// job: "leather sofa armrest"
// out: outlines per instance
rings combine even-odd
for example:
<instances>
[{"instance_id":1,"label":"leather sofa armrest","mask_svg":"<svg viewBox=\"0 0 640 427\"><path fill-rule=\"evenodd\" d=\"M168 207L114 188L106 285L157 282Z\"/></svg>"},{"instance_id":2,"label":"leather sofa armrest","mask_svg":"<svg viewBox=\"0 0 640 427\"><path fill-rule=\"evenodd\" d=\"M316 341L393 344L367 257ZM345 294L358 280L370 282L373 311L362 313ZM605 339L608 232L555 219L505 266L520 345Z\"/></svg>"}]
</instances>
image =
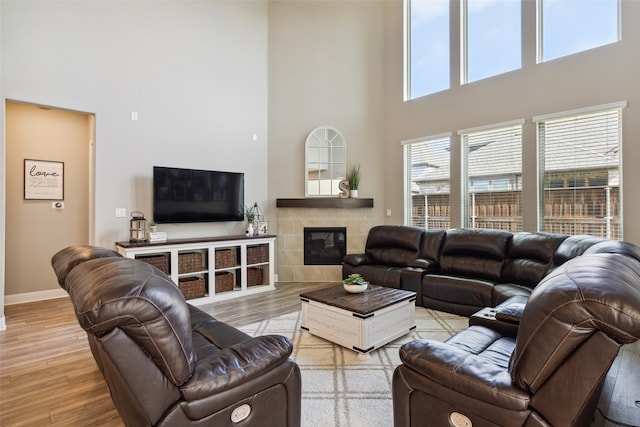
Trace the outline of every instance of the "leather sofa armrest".
<instances>
[{"instance_id":1,"label":"leather sofa armrest","mask_svg":"<svg viewBox=\"0 0 640 427\"><path fill-rule=\"evenodd\" d=\"M502 321L510 323L519 324L524 310L525 304L519 303L513 303L500 308L496 310L495 315L496 319Z\"/></svg>"},{"instance_id":2,"label":"leather sofa armrest","mask_svg":"<svg viewBox=\"0 0 640 427\"><path fill-rule=\"evenodd\" d=\"M419 258L409 262L407 266L410 267L414 268L418 268L431 271L437 268L438 264L436 261L428 259L423 259Z\"/></svg>"},{"instance_id":3,"label":"leather sofa armrest","mask_svg":"<svg viewBox=\"0 0 640 427\"><path fill-rule=\"evenodd\" d=\"M365 254L348 254L343 258L343 262L348 264L352 266L366 265L371 264L371 259Z\"/></svg>"},{"instance_id":4,"label":"leather sofa armrest","mask_svg":"<svg viewBox=\"0 0 640 427\"><path fill-rule=\"evenodd\" d=\"M420 268L407 267L401 270L401 289L415 292L417 300L417 305L422 305L422 278L425 274L425 270Z\"/></svg>"},{"instance_id":5,"label":"leather sofa armrest","mask_svg":"<svg viewBox=\"0 0 640 427\"><path fill-rule=\"evenodd\" d=\"M283 336L275 335L264 335L244 341L223 349L219 349L212 345L211 352L198 360L193 374L189 381L180 387L181 393L186 401L196 401L233 388L242 385L251 379L256 378L288 360L293 348L289 339Z\"/></svg>"},{"instance_id":6,"label":"leather sofa armrest","mask_svg":"<svg viewBox=\"0 0 640 427\"><path fill-rule=\"evenodd\" d=\"M527 297L518 295L519 296L514 296L499 304L495 308L495 318L500 321L516 324L519 324L528 299Z\"/></svg>"},{"instance_id":7,"label":"leather sofa armrest","mask_svg":"<svg viewBox=\"0 0 640 427\"><path fill-rule=\"evenodd\" d=\"M430 340L418 340L403 345L400 350L400 356L402 361L406 366L443 386L504 409L519 411L527 410L530 400L530 395L524 390L514 386L508 370L493 363L488 359L473 354L447 343Z\"/></svg>"}]
</instances>

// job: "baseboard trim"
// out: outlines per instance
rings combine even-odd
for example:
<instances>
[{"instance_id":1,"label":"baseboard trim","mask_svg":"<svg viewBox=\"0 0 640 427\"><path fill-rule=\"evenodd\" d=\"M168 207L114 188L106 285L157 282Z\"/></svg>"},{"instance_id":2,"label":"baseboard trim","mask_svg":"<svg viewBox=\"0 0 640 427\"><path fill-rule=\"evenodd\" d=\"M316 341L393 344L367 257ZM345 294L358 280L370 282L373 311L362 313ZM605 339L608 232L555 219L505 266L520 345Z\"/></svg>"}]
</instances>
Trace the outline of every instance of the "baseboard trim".
<instances>
[{"instance_id":1,"label":"baseboard trim","mask_svg":"<svg viewBox=\"0 0 640 427\"><path fill-rule=\"evenodd\" d=\"M62 289L53 289L51 290L39 291L9 295L5 295L5 305L11 305L32 302L60 298L68 296L68 294Z\"/></svg>"}]
</instances>

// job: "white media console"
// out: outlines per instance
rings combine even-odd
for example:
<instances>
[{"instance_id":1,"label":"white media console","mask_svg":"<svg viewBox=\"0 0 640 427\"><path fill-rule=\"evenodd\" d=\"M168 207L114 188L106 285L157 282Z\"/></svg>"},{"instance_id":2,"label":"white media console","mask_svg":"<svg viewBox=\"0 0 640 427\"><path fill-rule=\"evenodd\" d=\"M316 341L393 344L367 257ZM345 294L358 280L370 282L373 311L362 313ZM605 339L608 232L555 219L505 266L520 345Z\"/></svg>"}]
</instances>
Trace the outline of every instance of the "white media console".
<instances>
[{"instance_id":1,"label":"white media console","mask_svg":"<svg viewBox=\"0 0 640 427\"><path fill-rule=\"evenodd\" d=\"M168 240L163 242L149 243L117 242L116 246L119 253L127 257L142 260L159 268L171 277L191 304L200 305L212 302L275 289L274 243L276 237L272 235L264 235L252 237L238 236L229 236Z\"/></svg>"}]
</instances>

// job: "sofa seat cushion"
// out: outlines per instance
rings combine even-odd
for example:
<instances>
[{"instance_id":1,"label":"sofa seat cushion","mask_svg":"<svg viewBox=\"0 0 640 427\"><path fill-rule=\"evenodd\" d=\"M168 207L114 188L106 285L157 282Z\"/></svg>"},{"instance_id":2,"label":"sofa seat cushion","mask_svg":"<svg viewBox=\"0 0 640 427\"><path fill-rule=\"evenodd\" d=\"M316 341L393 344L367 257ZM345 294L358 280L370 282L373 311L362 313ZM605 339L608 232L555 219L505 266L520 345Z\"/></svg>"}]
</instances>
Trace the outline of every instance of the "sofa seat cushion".
<instances>
[{"instance_id":1,"label":"sofa seat cushion","mask_svg":"<svg viewBox=\"0 0 640 427\"><path fill-rule=\"evenodd\" d=\"M423 277L422 284L422 294L427 297L441 301L449 302L469 306L482 307L491 305L492 301L492 292L496 282L472 278L451 276L435 274L428 274Z\"/></svg>"},{"instance_id":2,"label":"sofa seat cushion","mask_svg":"<svg viewBox=\"0 0 640 427\"><path fill-rule=\"evenodd\" d=\"M514 386L508 370L510 356L515 346L515 339L502 336L497 332L481 326L472 326L452 337L444 343L431 340L417 340L403 345L400 350L400 356L403 364L429 379L448 388L504 409L519 411L527 410L530 398L527 392ZM493 393L486 393L490 389L494 389Z\"/></svg>"}]
</instances>

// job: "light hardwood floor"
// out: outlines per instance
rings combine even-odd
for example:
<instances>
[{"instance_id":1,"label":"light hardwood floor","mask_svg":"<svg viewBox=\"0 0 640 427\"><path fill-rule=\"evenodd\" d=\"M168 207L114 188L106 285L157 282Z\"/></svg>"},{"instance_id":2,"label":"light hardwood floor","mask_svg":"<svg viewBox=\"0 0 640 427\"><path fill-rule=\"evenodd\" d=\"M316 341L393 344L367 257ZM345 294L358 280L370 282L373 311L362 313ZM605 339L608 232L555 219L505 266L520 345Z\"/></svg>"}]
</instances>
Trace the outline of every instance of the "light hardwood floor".
<instances>
[{"instance_id":1,"label":"light hardwood floor","mask_svg":"<svg viewBox=\"0 0 640 427\"><path fill-rule=\"evenodd\" d=\"M51 300L4 307L8 329L0 332L0 426L119 426L123 425L113 405L106 386L89 350L85 332L79 327L68 298ZM203 307L218 319L239 327L264 319L299 310L299 293L332 285L326 282L277 284L275 291L248 296L244 298L218 302ZM640 383L637 378L640 367L640 342L624 349L609 373L600 406L607 416L632 426L640 426L640 409L633 403L640 398ZM597 415L592 427L612 427L617 426Z\"/></svg>"}]
</instances>

